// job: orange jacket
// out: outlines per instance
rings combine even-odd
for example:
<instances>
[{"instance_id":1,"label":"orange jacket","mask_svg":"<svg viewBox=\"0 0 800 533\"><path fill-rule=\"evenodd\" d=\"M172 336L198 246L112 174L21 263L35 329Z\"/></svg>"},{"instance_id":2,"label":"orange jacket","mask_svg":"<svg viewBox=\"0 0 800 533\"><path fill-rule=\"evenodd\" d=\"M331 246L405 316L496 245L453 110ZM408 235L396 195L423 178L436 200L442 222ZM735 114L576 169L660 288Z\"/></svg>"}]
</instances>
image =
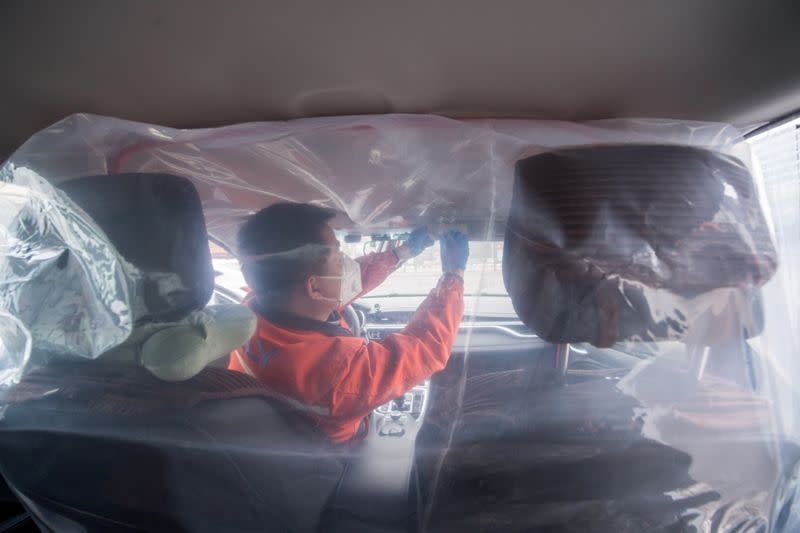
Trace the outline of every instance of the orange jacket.
<instances>
[{"instance_id":1,"label":"orange jacket","mask_svg":"<svg viewBox=\"0 0 800 533\"><path fill-rule=\"evenodd\" d=\"M346 442L356 435L362 422L375 408L404 393L446 365L463 313L463 283L457 276L443 276L439 283L420 306L404 329L387 336L379 342L353 336L341 326L297 317L257 312L258 322L256 333L248 343L231 354L229 369L250 374L269 386L274 394L310 416L335 443ZM397 260L392 252L371 254L361 259L364 292L375 288L397 267ZM257 304L251 300L248 305L257 309Z\"/></svg>"}]
</instances>

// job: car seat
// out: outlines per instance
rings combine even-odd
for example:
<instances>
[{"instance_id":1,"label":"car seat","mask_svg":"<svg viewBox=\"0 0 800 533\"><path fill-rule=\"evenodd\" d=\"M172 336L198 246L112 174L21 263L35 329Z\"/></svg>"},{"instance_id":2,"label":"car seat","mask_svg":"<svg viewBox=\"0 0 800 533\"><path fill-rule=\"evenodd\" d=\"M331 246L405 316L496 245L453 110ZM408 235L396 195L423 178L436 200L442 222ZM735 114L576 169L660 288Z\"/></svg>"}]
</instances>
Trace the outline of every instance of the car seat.
<instances>
[{"instance_id":1,"label":"car seat","mask_svg":"<svg viewBox=\"0 0 800 533\"><path fill-rule=\"evenodd\" d=\"M435 465L428 468L421 519L424 531L586 531L605 532L723 530L764 531L778 503L767 496L798 460L798 448L787 444L775 447L763 437L770 423L765 401L755 393L747 371L738 375L729 368L745 369L748 357L743 340L761 331L757 288L778 266L750 176L742 164L729 157L689 147L643 146L601 146L553 151L519 162L504 251L504 281L521 320L542 338L555 343L594 343L641 355L641 361L631 368L604 373L566 386L553 379L497 381L475 400L477 386L468 380L462 397L458 393L461 382L450 383L449 418L473 419L472 412L494 405L485 423L449 425L448 432L418 451L418 465L439 446ZM588 344L579 344L582 353L596 349ZM720 289L729 297L718 306Z\"/></svg>"},{"instance_id":2,"label":"car seat","mask_svg":"<svg viewBox=\"0 0 800 533\"><path fill-rule=\"evenodd\" d=\"M79 178L60 187L70 201L52 190L56 210L42 210L34 232L29 220L16 228L29 236L55 238L47 216L61 216L80 239L66 240L62 262L34 270L28 282L5 286L4 302L15 302L18 315L32 333L32 353L20 382L3 393L0 422L0 471L43 531L317 531L322 513L341 476L343 463L316 428L274 398L260 383L245 375L205 365L244 342L253 332L256 318L242 306L206 306L213 289L213 273L199 197L188 179L162 174L129 174ZM84 316L105 307L101 297L110 288L128 299L109 303L117 312L114 327L121 331L129 318L128 335L93 358L85 355L105 333L95 329L93 339L78 332ZM43 275L51 281L56 270L81 274L80 266L105 272L107 276L84 276L79 283L70 277L70 308L62 307L65 299L39 294ZM102 247L110 247L120 259L112 264L79 262L90 247L97 258ZM30 301L53 304L31 311ZM37 328L37 319L46 320L49 328ZM100 229L93 238L87 238L93 225Z\"/></svg>"},{"instance_id":3,"label":"car seat","mask_svg":"<svg viewBox=\"0 0 800 533\"><path fill-rule=\"evenodd\" d=\"M452 497L462 503L461 496L455 496L450 492L451 486L449 454L454 450L464 448L488 438L497 439L508 431L508 422L530 409L524 391L557 387L564 379L567 345L548 343L538 338L522 325L522 332L499 345L483 345L473 342L463 345L457 343L445 369L433 375L430 380L426 412L415 442L414 478L417 509L416 517L421 529L435 531L443 525L429 522L429 512ZM461 522L460 527L473 528L478 526Z\"/></svg>"}]
</instances>

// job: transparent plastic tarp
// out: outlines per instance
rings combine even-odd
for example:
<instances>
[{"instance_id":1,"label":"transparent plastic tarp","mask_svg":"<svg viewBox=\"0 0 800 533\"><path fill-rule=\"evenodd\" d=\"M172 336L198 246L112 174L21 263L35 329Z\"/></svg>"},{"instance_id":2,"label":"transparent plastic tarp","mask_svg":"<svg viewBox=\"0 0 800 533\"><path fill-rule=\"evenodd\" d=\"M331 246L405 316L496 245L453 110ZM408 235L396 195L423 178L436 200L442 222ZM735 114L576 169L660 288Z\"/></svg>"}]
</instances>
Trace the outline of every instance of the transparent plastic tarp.
<instances>
[{"instance_id":1,"label":"transparent plastic tarp","mask_svg":"<svg viewBox=\"0 0 800 533\"><path fill-rule=\"evenodd\" d=\"M0 424L0 471L40 524L60 530L95 530L119 525L148 530L487 531L792 531L798 527L797 490L800 430L797 408L797 256L786 252L785 216L774 215L775 194L737 130L721 124L639 119L573 123L525 120L455 120L432 116L364 116L247 124L191 131L76 114L31 137L2 167L3 290L0 296L0 368L3 408ZM469 235L472 253L464 274L466 310L446 368L370 412L360 438L335 446L296 408L300 399L271 394L252 377L227 369L228 352L212 342L219 359L190 379L167 382L143 370L140 355L119 359L120 347L135 345L144 269L113 244L108 224L73 203L63 191L93 175L119 185L136 173L185 177L196 187L210 238L236 256L236 232L249 214L277 202L305 202L341 211L335 222L346 252L387 251L414 228L456 229ZM404 264L379 287L355 302L353 316L365 326L364 343L381 343L402 329L440 276L437 246ZM235 261L216 262L218 295L238 299L243 287L226 285ZM80 335L69 335L76 314L87 318ZM58 267L64 249L78 259L65 270ZM21 212L34 222L21 237ZM198 300L185 313L204 312ZM208 255L193 262L211 268ZM79 478L81 490L64 489Z\"/></svg>"},{"instance_id":2,"label":"transparent plastic tarp","mask_svg":"<svg viewBox=\"0 0 800 533\"><path fill-rule=\"evenodd\" d=\"M123 342L131 332L133 303L128 298L135 280L101 230L92 221L84 216L39 175L27 168L17 168L9 163L3 170L3 181L0 185L0 203L4 219L2 261L2 310L20 320L20 328L28 328L37 353L60 353L72 356L93 358ZM17 358L21 364L27 364L27 358Z\"/></svg>"}]
</instances>

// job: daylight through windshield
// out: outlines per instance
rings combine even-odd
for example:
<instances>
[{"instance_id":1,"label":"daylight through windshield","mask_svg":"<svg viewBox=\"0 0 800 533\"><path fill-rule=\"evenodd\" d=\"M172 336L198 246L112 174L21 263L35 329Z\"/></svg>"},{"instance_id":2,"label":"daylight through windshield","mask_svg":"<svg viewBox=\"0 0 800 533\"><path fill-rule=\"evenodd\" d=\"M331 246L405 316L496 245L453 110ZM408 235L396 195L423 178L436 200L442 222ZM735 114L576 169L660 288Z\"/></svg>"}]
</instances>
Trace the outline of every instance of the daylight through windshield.
<instances>
[{"instance_id":1,"label":"daylight through windshield","mask_svg":"<svg viewBox=\"0 0 800 533\"><path fill-rule=\"evenodd\" d=\"M400 296L418 296L427 294L429 288L434 286L441 275L440 246L438 242L417 256L405 262L381 285L365 297ZM508 295L502 280L502 262L503 242L470 241L470 255L465 272L464 279L465 294L470 295L481 294L499 296ZM387 249L384 242L364 238L360 243L342 243L342 249L353 258L372 252Z\"/></svg>"}]
</instances>

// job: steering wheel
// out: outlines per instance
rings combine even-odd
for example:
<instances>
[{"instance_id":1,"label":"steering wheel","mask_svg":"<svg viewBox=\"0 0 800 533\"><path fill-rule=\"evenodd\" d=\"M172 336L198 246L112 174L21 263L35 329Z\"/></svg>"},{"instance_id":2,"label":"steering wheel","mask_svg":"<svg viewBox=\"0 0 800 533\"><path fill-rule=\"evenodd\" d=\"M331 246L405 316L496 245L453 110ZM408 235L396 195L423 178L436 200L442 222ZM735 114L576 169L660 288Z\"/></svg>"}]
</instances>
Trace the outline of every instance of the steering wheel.
<instances>
[{"instance_id":1,"label":"steering wheel","mask_svg":"<svg viewBox=\"0 0 800 533\"><path fill-rule=\"evenodd\" d=\"M365 322L365 316L356 310L351 304L341 310L341 315L344 319L353 335L359 337L364 336L365 332L364 324Z\"/></svg>"}]
</instances>

